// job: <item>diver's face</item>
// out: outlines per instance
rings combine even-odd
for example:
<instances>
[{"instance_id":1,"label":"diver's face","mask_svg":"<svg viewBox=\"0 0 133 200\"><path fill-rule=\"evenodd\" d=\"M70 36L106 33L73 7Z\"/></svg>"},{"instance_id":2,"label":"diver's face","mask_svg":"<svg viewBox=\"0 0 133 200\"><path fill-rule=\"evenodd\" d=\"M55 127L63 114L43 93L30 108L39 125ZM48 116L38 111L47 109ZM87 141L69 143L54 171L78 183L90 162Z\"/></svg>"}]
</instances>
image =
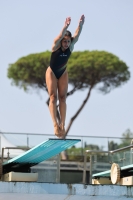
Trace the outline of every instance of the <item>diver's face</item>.
<instances>
[{"instance_id":1,"label":"diver's face","mask_svg":"<svg viewBox=\"0 0 133 200\"><path fill-rule=\"evenodd\" d=\"M61 45L63 49L64 50L65 50L70 46L71 42L71 38L69 36L65 36L62 40Z\"/></svg>"}]
</instances>

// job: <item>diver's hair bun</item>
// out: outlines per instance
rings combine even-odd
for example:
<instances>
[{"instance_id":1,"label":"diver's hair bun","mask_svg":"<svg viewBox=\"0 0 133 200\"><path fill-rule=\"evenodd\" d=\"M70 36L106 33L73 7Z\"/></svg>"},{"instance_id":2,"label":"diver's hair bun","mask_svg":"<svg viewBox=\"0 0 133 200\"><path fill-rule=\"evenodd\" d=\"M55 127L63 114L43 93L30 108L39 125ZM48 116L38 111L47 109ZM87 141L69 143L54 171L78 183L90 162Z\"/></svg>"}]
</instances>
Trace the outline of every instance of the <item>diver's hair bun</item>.
<instances>
[{"instance_id":1,"label":"diver's hair bun","mask_svg":"<svg viewBox=\"0 0 133 200\"><path fill-rule=\"evenodd\" d=\"M67 36L72 37L72 36L71 32L67 30L65 34L65 36Z\"/></svg>"}]
</instances>

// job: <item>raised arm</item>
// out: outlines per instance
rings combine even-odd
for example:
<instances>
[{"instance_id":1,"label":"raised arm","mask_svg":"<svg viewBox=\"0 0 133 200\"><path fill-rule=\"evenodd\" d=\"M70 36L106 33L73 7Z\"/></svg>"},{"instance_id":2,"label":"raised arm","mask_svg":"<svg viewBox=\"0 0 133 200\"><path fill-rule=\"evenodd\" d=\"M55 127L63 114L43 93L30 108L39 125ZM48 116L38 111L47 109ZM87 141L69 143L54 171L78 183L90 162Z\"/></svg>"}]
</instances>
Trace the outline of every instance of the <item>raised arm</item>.
<instances>
[{"instance_id":1,"label":"raised arm","mask_svg":"<svg viewBox=\"0 0 133 200\"><path fill-rule=\"evenodd\" d=\"M77 28L74 34L72 44L72 49L74 45L78 40L80 35L80 34L82 30L85 19L85 17L83 14L80 18L78 27Z\"/></svg>"},{"instance_id":2,"label":"raised arm","mask_svg":"<svg viewBox=\"0 0 133 200\"><path fill-rule=\"evenodd\" d=\"M52 51L55 51L58 47L60 43L60 42L63 38L67 30L67 29L69 26L71 22L71 18L69 17L67 17L64 24L63 28L60 33L54 40L52 47Z\"/></svg>"}]
</instances>

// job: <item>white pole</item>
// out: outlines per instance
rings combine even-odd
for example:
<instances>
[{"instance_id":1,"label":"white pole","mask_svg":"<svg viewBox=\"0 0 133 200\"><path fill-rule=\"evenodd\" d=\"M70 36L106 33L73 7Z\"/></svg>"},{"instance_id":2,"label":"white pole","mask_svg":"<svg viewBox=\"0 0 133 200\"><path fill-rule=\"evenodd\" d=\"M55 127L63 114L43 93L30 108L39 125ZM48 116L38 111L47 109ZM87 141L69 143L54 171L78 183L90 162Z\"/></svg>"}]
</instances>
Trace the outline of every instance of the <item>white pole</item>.
<instances>
[{"instance_id":1,"label":"white pole","mask_svg":"<svg viewBox=\"0 0 133 200\"><path fill-rule=\"evenodd\" d=\"M0 154L1 152L1 134L0 136Z\"/></svg>"}]
</instances>

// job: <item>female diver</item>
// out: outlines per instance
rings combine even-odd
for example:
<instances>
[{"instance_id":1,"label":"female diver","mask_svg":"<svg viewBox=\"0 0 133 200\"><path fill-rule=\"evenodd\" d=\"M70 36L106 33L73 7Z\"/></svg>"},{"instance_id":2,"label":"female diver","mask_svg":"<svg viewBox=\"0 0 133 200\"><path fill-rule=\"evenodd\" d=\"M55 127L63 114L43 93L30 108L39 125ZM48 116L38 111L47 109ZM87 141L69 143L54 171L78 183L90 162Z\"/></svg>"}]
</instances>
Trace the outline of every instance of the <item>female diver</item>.
<instances>
[{"instance_id":1,"label":"female diver","mask_svg":"<svg viewBox=\"0 0 133 200\"><path fill-rule=\"evenodd\" d=\"M49 103L49 108L53 123L54 127L54 132L56 136L60 138L64 138L65 136L65 128L66 108L66 100L68 85L68 74L66 69L68 60L74 48L75 43L77 42L81 32L85 20L85 16L83 14L80 18L78 26L73 37L72 38L71 32L67 30L71 22L71 18L69 17L66 18L64 26L59 35L55 38L52 46L52 50L50 62L50 66L47 68L46 73L46 83L50 100ZM58 93L59 104L60 120L60 124L58 124L56 112L57 112L56 103L57 105L57 95Z\"/></svg>"}]
</instances>

